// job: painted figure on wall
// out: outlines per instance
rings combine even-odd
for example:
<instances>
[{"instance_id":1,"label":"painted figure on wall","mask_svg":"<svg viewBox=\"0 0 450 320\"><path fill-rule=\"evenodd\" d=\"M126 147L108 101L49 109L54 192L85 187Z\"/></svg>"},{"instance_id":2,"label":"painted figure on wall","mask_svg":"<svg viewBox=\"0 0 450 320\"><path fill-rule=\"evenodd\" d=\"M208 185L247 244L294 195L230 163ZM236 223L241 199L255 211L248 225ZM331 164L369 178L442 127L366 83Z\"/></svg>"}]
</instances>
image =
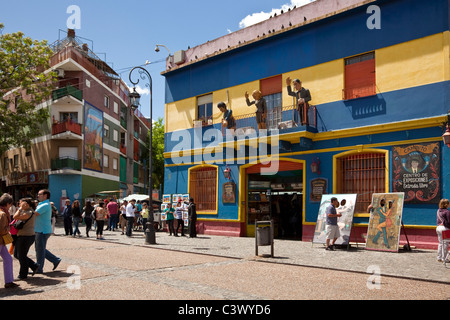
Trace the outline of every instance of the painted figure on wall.
<instances>
[{"instance_id":1,"label":"painted figure on wall","mask_svg":"<svg viewBox=\"0 0 450 320\"><path fill-rule=\"evenodd\" d=\"M84 144L84 168L97 171L102 171L103 147L103 112L87 103L85 103L85 128L84 133L85 137Z\"/></svg>"}]
</instances>

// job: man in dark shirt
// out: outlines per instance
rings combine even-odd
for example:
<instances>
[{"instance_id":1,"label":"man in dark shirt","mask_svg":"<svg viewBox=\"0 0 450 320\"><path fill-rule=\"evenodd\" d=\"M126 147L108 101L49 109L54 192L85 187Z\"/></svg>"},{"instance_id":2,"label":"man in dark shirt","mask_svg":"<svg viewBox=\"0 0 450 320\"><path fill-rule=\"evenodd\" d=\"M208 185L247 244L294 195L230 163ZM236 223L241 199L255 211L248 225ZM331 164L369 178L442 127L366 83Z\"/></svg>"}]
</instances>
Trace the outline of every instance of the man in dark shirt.
<instances>
[{"instance_id":1,"label":"man in dark shirt","mask_svg":"<svg viewBox=\"0 0 450 320\"><path fill-rule=\"evenodd\" d=\"M289 76L286 80L288 95L295 97L296 101L295 105L297 106L300 117L301 125L309 125L308 114L309 105L309 101L311 101L311 95L308 89L302 87L302 83L298 78L293 81L295 92L292 91L291 86L291 79Z\"/></svg>"},{"instance_id":2,"label":"man in dark shirt","mask_svg":"<svg viewBox=\"0 0 450 320\"><path fill-rule=\"evenodd\" d=\"M66 237L67 235L71 235L73 234L72 225L72 214L71 203L69 199L66 199L65 204L66 205L62 213L64 220L64 226Z\"/></svg>"}]
</instances>

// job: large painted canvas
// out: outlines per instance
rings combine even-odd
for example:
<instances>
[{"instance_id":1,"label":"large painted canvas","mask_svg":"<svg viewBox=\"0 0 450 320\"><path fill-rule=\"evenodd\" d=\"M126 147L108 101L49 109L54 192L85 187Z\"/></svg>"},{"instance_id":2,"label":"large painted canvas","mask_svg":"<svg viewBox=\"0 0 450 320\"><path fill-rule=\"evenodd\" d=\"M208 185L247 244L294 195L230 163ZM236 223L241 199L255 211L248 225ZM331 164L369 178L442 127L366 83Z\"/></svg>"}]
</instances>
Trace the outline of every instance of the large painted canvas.
<instances>
[{"instance_id":1,"label":"large painted canvas","mask_svg":"<svg viewBox=\"0 0 450 320\"><path fill-rule=\"evenodd\" d=\"M368 228L366 244L366 249L370 250L398 252L399 247L399 241L403 207L404 201L404 193L377 193L372 195L372 206Z\"/></svg>"},{"instance_id":2,"label":"large painted canvas","mask_svg":"<svg viewBox=\"0 0 450 320\"><path fill-rule=\"evenodd\" d=\"M85 105L84 140L84 168L97 171L102 171L103 156L103 113L99 110L93 106L86 102L85 101Z\"/></svg>"},{"instance_id":3,"label":"large painted canvas","mask_svg":"<svg viewBox=\"0 0 450 320\"><path fill-rule=\"evenodd\" d=\"M313 243L326 243L326 233L325 229L326 225L326 209L331 203L331 198L336 197L341 205L335 210L343 215L338 220L338 224L340 233L340 237L337 239L335 244L340 245L344 244L345 245L349 243L352 226L354 212L357 198L357 194L324 194L322 196L315 230L314 234Z\"/></svg>"},{"instance_id":4,"label":"large painted canvas","mask_svg":"<svg viewBox=\"0 0 450 320\"><path fill-rule=\"evenodd\" d=\"M440 145L437 141L433 143L426 143L393 147L392 158L393 167L392 176L393 185L392 192L405 192L405 203L410 204L422 204L429 203L438 204L441 198L441 183L440 172L441 170Z\"/></svg>"}]
</instances>

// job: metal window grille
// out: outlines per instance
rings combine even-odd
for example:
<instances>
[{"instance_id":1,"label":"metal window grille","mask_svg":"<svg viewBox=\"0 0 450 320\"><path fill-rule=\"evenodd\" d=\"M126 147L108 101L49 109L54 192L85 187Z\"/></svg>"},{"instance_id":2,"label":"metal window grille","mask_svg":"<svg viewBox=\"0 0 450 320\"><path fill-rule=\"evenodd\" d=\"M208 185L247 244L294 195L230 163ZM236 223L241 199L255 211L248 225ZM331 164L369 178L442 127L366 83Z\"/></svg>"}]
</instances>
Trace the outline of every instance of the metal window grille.
<instances>
[{"instance_id":1,"label":"metal window grille","mask_svg":"<svg viewBox=\"0 0 450 320\"><path fill-rule=\"evenodd\" d=\"M338 184L338 193L358 194L355 212L366 212L368 206L371 202L373 193L381 193L386 192L385 182L386 178L385 172L386 170L385 154L377 153L368 153L364 154L360 154L343 157L338 159L338 169L340 174Z\"/></svg>"},{"instance_id":2,"label":"metal window grille","mask_svg":"<svg viewBox=\"0 0 450 320\"><path fill-rule=\"evenodd\" d=\"M194 200L199 211L216 211L216 200L217 196L216 192L217 178L217 169L212 167L205 168L195 169L190 172L190 195Z\"/></svg>"}]
</instances>

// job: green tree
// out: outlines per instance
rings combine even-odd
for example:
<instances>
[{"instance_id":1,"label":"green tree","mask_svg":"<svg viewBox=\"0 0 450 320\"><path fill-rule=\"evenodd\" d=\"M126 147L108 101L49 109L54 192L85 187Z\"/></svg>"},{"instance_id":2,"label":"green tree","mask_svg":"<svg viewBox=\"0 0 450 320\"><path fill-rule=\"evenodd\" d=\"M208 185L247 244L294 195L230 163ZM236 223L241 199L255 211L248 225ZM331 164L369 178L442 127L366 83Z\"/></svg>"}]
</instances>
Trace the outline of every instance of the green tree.
<instances>
[{"instance_id":1,"label":"green tree","mask_svg":"<svg viewBox=\"0 0 450 320\"><path fill-rule=\"evenodd\" d=\"M0 141L0 155L12 147L29 147L32 139L42 135L42 124L47 122L49 111L47 107L35 108L50 98L56 79L56 74L50 71L49 59L53 53L45 41L37 41L27 37L21 32L3 34L4 25L0 23Z\"/></svg>"},{"instance_id":2,"label":"green tree","mask_svg":"<svg viewBox=\"0 0 450 320\"><path fill-rule=\"evenodd\" d=\"M153 169L152 180L153 185L152 188L159 189L160 183L163 187L164 181L164 136L165 130L163 120L161 117L153 123L152 130L152 165ZM144 150L142 154L142 159L148 159L149 155L149 151L148 148L149 144L150 134L148 134L146 143L147 147ZM148 161L145 162L148 164Z\"/></svg>"},{"instance_id":3,"label":"green tree","mask_svg":"<svg viewBox=\"0 0 450 320\"><path fill-rule=\"evenodd\" d=\"M154 188L159 188L159 184L164 185L164 136L165 130L164 125L163 118L160 117L153 125L152 138L152 145L153 177L153 182Z\"/></svg>"}]
</instances>

